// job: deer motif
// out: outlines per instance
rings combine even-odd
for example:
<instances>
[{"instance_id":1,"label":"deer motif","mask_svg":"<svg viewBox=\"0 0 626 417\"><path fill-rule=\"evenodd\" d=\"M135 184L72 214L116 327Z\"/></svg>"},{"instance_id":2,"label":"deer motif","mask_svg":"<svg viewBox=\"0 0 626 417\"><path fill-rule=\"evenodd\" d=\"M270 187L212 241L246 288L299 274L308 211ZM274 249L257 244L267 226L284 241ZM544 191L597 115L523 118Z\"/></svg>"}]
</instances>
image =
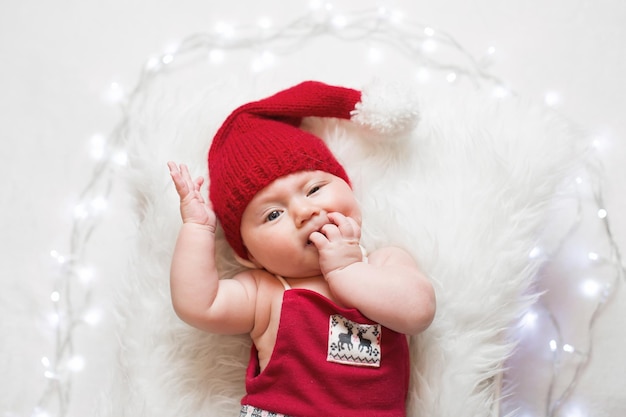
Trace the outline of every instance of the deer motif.
<instances>
[{"instance_id":1,"label":"deer motif","mask_svg":"<svg viewBox=\"0 0 626 417\"><path fill-rule=\"evenodd\" d=\"M347 332L345 333L339 333L338 336L338 348L340 352L344 346L348 346L347 347L348 350L352 350L353 346L352 341L352 331L353 325L349 322L347 321L343 321L345 328L346 326Z\"/></svg>"},{"instance_id":2,"label":"deer motif","mask_svg":"<svg viewBox=\"0 0 626 417\"><path fill-rule=\"evenodd\" d=\"M358 329L357 334L358 337L360 342L359 345L359 352L361 352L364 348L367 353L371 355L373 349L371 345L371 340L364 337L364 333L366 333L367 329Z\"/></svg>"}]
</instances>

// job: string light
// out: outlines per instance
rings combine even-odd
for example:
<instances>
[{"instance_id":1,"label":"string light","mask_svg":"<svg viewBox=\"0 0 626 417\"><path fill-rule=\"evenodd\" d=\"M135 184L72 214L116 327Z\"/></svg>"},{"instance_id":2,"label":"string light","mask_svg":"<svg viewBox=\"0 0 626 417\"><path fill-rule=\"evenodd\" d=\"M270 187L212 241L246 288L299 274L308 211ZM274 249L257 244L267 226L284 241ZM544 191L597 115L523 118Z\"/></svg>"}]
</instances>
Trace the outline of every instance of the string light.
<instances>
[{"instance_id":1,"label":"string light","mask_svg":"<svg viewBox=\"0 0 626 417\"><path fill-rule=\"evenodd\" d=\"M552 352L556 352L558 347L558 344L556 340L552 339L549 344L550 348L550 349Z\"/></svg>"},{"instance_id":2,"label":"string light","mask_svg":"<svg viewBox=\"0 0 626 417\"><path fill-rule=\"evenodd\" d=\"M382 53L381 49L374 47L370 47L368 53L368 58L370 63L378 63L382 60L383 56L383 51Z\"/></svg>"},{"instance_id":3,"label":"string light","mask_svg":"<svg viewBox=\"0 0 626 417\"><path fill-rule=\"evenodd\" d=\"M501 85L497 85L493 90L493 97L497 99L503 99L508 97L511 95L511 91L507 88Z\"/></svg>"},{"instance_id":4,"label":"string light","mask_svg":"<svg viewBox=\"0 0 626 417\"><path fill-rule=\"evenodd\" d=\"M347 26L348 22L347 18L345 16L341 15L337 15L332 18L332 25L333 25L335 29L341 29Z\"/></svg>"},{"instance_id":5,"label":"string light","mask_svg":"<svg viewBox=\"0 0 626 417\"><path fill-rule=\"evenodd\" d=\"M82 268L77 268L77 273L80 279L83 284L88 284L92 282L94 278L95 273L93 268L87 267L80 267Z\"/></svg>"},{"instance_id":6,"label":"string light","mask_svg":"<svg viewBox=\"0 0 626 417\"><path fill-rule=\"evenodd\" d=\"M250 72L265 71L278 64L278 57L289 53L298 45L312 37L327 34L349 42L376 38L387 48L393 48L405 54L416 66L415 79L425 84L437 76L451 84L463 77L481 86L492 85L494 97L500 99L516 94L488 70L490 60L496 52L494 45L486 49L488 59L476 60L453 38L444 32L408 19L402 11L382 7L346 15L335 13L333 3L318 0L310 3L308 14L278 28L268 17L259 18L256 25L238 27L226 22L217 22L212 33L200 33L189 36L160 55L147 59L136 87L128 92L119 82L111 82L103 97L115 105L132 102L143 94L152 80L169 70L175 70L185 56L204 53L211 64L225 63L229 51L245 49L258 54L250 59ZM90 304L90 284L96 275L95 268L84 266L83 251L90 241L91 233L110 204L108 198L117 168L126 166L128 159L125 149L123 130L130 116L123 105L123 118L111 135L95 134L89 139L91 156L96 164L91 178L80 194L80 200L73 208L74 220L71 232L69 253L63 255L55 249L49 253L56 262L59 277L50 295L52 310L47 321L56 334L55 352L40 359L44 368L43 377L49 382L32 413L32 417L66 416L71 402L72 374L84 370L87 365L84 356L74 353L74 334L79 323L96 326L103 318L103 310ZM547 319L555 328L556 336L549 341L548 348L553 355L553 375L547 397L546 416L554 417L559 410L567 410L567 417L584 416L580 408L565 406L589 358L590 346L584 349L569 341L564 343L560 325L551 311L544 306L545 315L534 309L527 312L520 322L520 329L530 330L539 328L542 321ZM612 283L605 285L591 278L581 284L582 292L589 297L601 297L589 323L589 335L601 310L612 298L613 293L624 276L620 253L614 241L600 190L594 189L597 219L603 223L606 239L610 244L610 254L605 256L595 251L587 251L589 261L603 260L615 270ZM579 359L575 374L566 384L566 389L558 396L554 395L556 380L563 376L557 371L562 352ZM551 252L538 245L528 254L529 258L553 259L560 249ZM551 90L543 96L547 106L554 107L561 103L561 95ZM373 64L382 60L383 50L372 45L366 57ZM439 50L454 56L454 64L437 58ZM597 181L586 182L579 175L574 182L579 187L596 185ZM597 138L592 145L597 149L605 148L605 138Z\"/></svg>"},{"instance_id":7,"label":"string light","mask_svg":"<svg viewBox=\"0 0 626 417\"><path fill-rule=\"evenodd\" d=\"M215 27L215 32L225 40L233 37L235 32L235 28L231 25L225 22L218 22Z\"/></svg>"},{"instance_id":8,"label":"string light","mask_svg":"<svg viewBox=\"0 0 626 417\"><path fill-rule=\"evenodd\" d=\"M270 18L266 17L262 17L258 20L258 24L259 28L266 30L270 29L273 25L273 24Z\"/></svg>"},{"instance_id":9,"label":"string light","mask_svg":"<svg viewBox=\"0 0 626 417\"><path fill-rule=\"evenodd\" d=\"M531 310L527 312L526 312L522 319L521 318L520 324L523 329L531 329L535 328L536 325L539 317L537 312Z\"/></svg>"},{"instance_id":10,"label":"string light","mask_svg":"<svg viewBox=\"0 0 626 417\"><path fill-rule=\"evenodd\" d=\"M600 286L598 282L592 279L588 279L583 282L581 286L581 290L583 291L583 294L589 297L595 297L600 291Z\"/></svg>"},{"instance_id":11,"label":"string light","mask_svg":"<svg viewBox=\"0 0 626 417\"><path fill-rule=\"evenodd\" d=\"M212 63L220 63L224 61L224 51L220 49L212 49L209 53L209 58Z\"/></svg>"},{"instance_id":12,"label":"string light","mask_svg":"<svg viewBox=\"0 0 626 417\"><path fill-rule=\"evenodd\" d=\"M418 83L424 84L429 82L431 78L430 75L430 71L426 68L420 68L415 72L415 77Z\"/></svg>"},{"instance_id":13,"label":"string light","mask_svg":"<svg viewBox=\"0 0 626 417\"><path fill-rule=\"evenodd\" d=\"M102 311L95 309L89 310L91 311L86 312L83 318L83 321L91 326L95 326L96 325L101 321L102 317Z\"/></svg>"},{"instance_id":14,"label":"string light","mask_svg":"<svg viewBox=\"0 0 626 417\"><path fill-rule=\"evenodd\" d=\"M545 94L545 95L544 99L547 106L551 107L555 107L560 104L561 100L561 97L559 93L555 91L550 91Z\"/></svg>"},{"instance_id":15,"label":"string light","mask_svg":"<svg viewBox=\"0 0 626 417\"><path fill-rule=\"evenodd\" d=\"M48 412L37 407L33 412L32 417L50 417L50 415Z\"/></svg>"},{"instance_id":16,"label":"string light","mask_svg":"<svg viewBox=\"0 0 626 417\"><path fill-rule=\"evenodd\" d=\"M613 298L618 287L626 278L626 272L623 265L621 254L613 236L605 207L599 178L592 179L577 175L572 178L577 198L579 216L571 225L565 236L572 238L584 230L583 226L599 228L603 231L602 248L608 243L608 255L595 250L578 251L589 263L578 262L579 268L574 274L587 277L580 279L576 276L569 276L572 285L579 285L579 293L591 305L589 317L584 319L586 323L585 341L581 341L577 344L567 340L564 330L567 321L558 320L555 312L540 298L539 305L545 313L545 322L550 323L555 334L548 342L548 349L552 354L552 376L549 382L545 404L545 417L585 415L580 406L573 401L572 396L591 358L593 340L592 335L595 324L603 310ZM566 240L561 240L551 252L546 254L547 263L558 265L560 261L571 266L571 260L566 252ZM534 328L528 323L536 323L529 319L535 311L531 310L520 321L520 329ZM588 159L587 171L589 175L599 174L595 166L597 161L593 156ZM581 302L572 300L571 304L579 310ZM590 196L589 208L583 206L583 201L588 201ZM571 315L562 311L558 316L567 317ZM595 149L594 143L589 143L590 150ZM596 215L584 217L583 212ZM557 387L562 388L557 393Z\"/></svg>"},{"instance_id":17,"label":"string light","mask_svg":"<svg viewBox=\"0 0 626 417\"><path fill-rule=\"evenodd\" d=\"M596 261L600 258L599 257L598 253L593 252L589 252L588 255L588 259L592 261Z\"/></svg>"},{"instance_id":18,"label":"string light","mask_svg":"<svg viewBox=\"0 0 626 417\"><path fill-rule=\"evenodd\" d=\"M430 54L435 52L437 48L437 43L435 40L431 39L425 39L422 43L422 51L426 54Z\"/></svg>"},{"instance_id":19,"label":"string light","mask_svg":"<svg viewBox=\"0 0 626 417\"><path fill-rule=\"evenodd\" d=\"M572 345L568 344L564 344L562 347L563 351L570 353L574 353L575 351L574 347Z\"/></svg>"},{"instance_id":20,"label":"string light","mask_svg":"<svg viewBox=\"0 0 626 417\"><path fill-rule=\"evenodd\" d=\"M106 139L104 135L97 133L99 134L95 134L91 137L90 144L90 151L91 155L94 159L99 160L103 158L105 150Z\"/></svg>"},{"instance_id":21,"label":"string light","mask_svg":"<svg viewBox=\"0 0 626 417\"><path fill-rule=\"evenodd\" d=\"M112 103L119 103L123 100L126 95L120 83L114 81L110 83L109 88L105 91L104 96L106 99Z\"/></svg>"},{"instance_id":22,"label":"string light","mask_svg":"<svg viewBox=\"0 0 626 417\"><path fill-rule=\"evenodd\" d=\"M276 58L272 52L268 51L264 51L259 55L253 59L251 66L253 72L259 72L264 71L270 68L275 64Z\"/></svg>"},{"instance_id":23,"label":"string light","mask_svg":"<svg viewBox=\"0 0 626 417\"><path fill-rule=\"evenodd\" d=\"M112 161L117 165L121 167L125 167L127 165L128 161L128 156L126 152L122 150L119 150L114 153L112 157Z\"/></svg>"},{"instance_id":24,"label":"string light","mask_svg":"<svg viewBox=\"0 0 626 417\"><path fill-rule=\"evenodd\" d=\"M69 359L67 365L69 370L73 372L78 372L82 371L85 367L85 358L79 355L77 355Z\"/></svg>"},{"instance_id":25,"label":"string light","mask_svg":"<svg viewBox=\"0 0 626 417\"><path fill-rule=\"evenodd\" d=\"M70 233L69 250L63 253L56 249L50 250L49 254L55 265L53 289L49 293L51 311L46 314L46 321L54 336L54 352L41 358L41 363L44 368L42 375L47 383L31 415L43 417L48 416L65 417L69 411L71 399L73 375L83 370L87 366L85 357L75 353L75 332L83 324L94 326L102 320L102 311L91 305L92 282L96 275L94 267L84 265L84 252L89 243L94 229L102 218L102 214L109 209L109 194L112 188L112 182L117 168L125 166L127 159L125 151L121 145L119 132L115 131L110 137L97 132L88 139L89 153L96 163L91 177L79 195L79 201L72 207L73 221ZM107 101L121 106L127 98L124 88L115 82L110 84L107 92L103 98ZM146 64L146 70L156 71L153 60L151 66Z\"/></svg>"}]
</instances>

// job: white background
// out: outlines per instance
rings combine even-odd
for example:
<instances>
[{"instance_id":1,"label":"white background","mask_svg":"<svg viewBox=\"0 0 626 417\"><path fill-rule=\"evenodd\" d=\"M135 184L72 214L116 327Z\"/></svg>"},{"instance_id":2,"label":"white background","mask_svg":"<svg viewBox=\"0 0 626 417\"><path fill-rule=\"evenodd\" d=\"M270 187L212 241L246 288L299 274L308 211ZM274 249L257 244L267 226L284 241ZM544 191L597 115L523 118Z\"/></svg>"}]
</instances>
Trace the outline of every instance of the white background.
<instances>
[{"instance_id":1,"label":"white background","mask_svg":"<svg viewBox=\"0 0 626 417\"><path fill-rule=\"evenodd\" d=\"M0 368L3 392L0 408L1 416L30 416L47 383L41 358L54 355L54 329L49 325L50 295L59 269L49 251L67 251L76 202L94 167L91 151L94 134L108 135L122 114L111 98L112 82L126 92L134 87L144 62L192 33L212 31L220 20L235 25L266 17L278 25L309 11L309 2L185 0L114 0L105 2L68 0L47 1L23 0L0 4L0 187L0 234L1 349ZM482 57L491 46L495 48L491 70L519 93L539 102L551 96L558 110L587 129L599 144L598 153L605 168L604 196L614 236L623 253L626 249L626 199L624 195L626 148L626 46L626 3L619 0L523 0L363 1L336 1L333 10L344 12L382 5L449 33L472 55ZM90 302L101 310L96 326L79 328L74 335L74 349L85 360L74 379L69 402L71 416L90 416L93 399L105 385L116 344L110 300L124 260L123 246L100 229L92 239L106 250L87 255L96 266ZM591 359L561 416L617 416L626 414L626 360L622 356L626 335L622 321L626 311L623 284L599 317L591 335L594 345ZM529 415L541 415L545 384L520 384L525 392L517 393ZM132 226L111 200L109 207L115 239L132 239ZM585 332L587 323L573 323ZM334 64L330 50L326 66Z\"/></svg>"}]
</instances>

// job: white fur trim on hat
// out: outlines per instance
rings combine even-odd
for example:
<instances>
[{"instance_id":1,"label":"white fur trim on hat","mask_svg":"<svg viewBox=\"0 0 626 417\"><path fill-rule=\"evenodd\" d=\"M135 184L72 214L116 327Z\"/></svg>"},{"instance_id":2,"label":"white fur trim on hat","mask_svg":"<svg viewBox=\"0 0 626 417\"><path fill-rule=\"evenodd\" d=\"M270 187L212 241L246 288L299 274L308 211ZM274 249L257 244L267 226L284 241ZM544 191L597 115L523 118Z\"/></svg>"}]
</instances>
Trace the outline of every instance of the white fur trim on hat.
<instances>
[{"instance_id":1,"label":"white fur trim on hat","mask_svg":"<svg viewBox=\"0 0 626 417\"><path fill-rule=\"evenodd\" d=\"M375 79L361 89L362 94L360 102L356 104L355 109L351 113L351 120L387 137L404 133L413 130L418 124L420 117L419 108L416 91L409 83L385 82Z\"/></svg>"}]
</instances>

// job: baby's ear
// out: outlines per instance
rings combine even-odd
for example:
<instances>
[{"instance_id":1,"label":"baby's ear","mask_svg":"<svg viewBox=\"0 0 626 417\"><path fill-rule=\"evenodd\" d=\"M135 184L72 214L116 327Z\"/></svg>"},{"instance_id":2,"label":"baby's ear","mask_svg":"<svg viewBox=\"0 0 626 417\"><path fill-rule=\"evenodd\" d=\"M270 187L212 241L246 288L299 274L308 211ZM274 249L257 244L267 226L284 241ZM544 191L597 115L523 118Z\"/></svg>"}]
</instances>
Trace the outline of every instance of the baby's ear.
<instances>
[{"instance_id":1,"label":"baby's ear","mask_svg":"<svg viewBox=\"0 0 626 417\"><path fill-rule=\"evenodd\" d=\"M391 81L383 80L376 78L361 89L361 101L355 105L355 109L351 113L351 121L363 126L372 131L372 137L377 137L381 140L398 140L416 128L420 118L418 95L415 84L410 82Z\"/></svg>"}]
</instances>

